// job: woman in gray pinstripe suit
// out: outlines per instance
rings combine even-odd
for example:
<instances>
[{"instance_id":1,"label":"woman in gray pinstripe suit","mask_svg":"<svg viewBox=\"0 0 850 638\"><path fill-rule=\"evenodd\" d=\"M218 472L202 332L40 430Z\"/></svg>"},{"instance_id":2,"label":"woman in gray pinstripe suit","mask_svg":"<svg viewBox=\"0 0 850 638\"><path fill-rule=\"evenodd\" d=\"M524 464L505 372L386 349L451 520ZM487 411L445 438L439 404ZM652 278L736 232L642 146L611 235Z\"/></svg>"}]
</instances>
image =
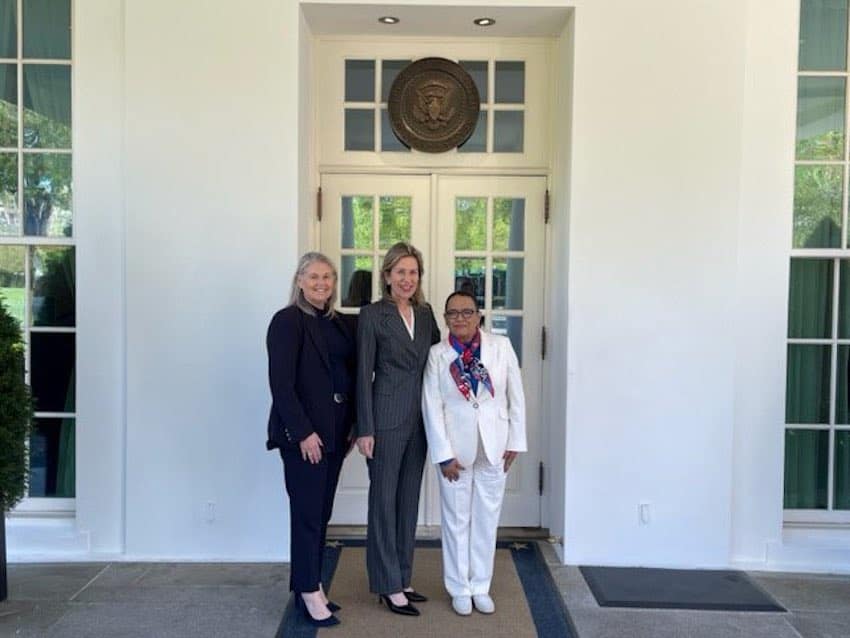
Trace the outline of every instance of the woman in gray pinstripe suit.
<instances>
[{"instance_id":1,"label":"woman in gray pinstripe suit","mask_svg":"<svg viewBox=\"0 0 850 638\"><path fill-rule=\"evenodd\" d=\"M409 243L401 242L391 247L385 257L382 268L384 286L383 299L361 309L358 325L357 416L356 432L358 449L367 459L370 481L367 544L367 568L371 591L377 594L392 612L418 617L420 611L410 603L428 600L411 587L412 565L420 489L427 446L421 410L421 391L423 374L431 345L440 341L440 332L430 306L424 300L421 288L423 269L421 253Z\"/></svg>"}]
</instances>

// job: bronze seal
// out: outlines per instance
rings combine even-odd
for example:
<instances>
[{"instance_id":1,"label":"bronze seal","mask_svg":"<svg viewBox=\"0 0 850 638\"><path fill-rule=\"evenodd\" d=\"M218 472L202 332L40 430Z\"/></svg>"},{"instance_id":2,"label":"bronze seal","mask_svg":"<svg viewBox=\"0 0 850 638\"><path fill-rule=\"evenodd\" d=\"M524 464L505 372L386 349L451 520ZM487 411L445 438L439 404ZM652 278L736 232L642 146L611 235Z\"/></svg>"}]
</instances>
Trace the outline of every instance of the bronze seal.
<instances>
[{"instance_id":1,"label":"bronze seal","mask_svg":"<svg viewBox=\"0 0 850 638\"><path fill-rule=\"evenodd\" d=\"M430 57L420 59L410 64L399 73L392 85L388 99L388 109L391 125L397 137L406 145L417 150L432 153L438 153L450 150L465 142L473 132L478 120L480 101L477 89L471 76L458 64L445 58Z\"/></svg>"}]
</instances>

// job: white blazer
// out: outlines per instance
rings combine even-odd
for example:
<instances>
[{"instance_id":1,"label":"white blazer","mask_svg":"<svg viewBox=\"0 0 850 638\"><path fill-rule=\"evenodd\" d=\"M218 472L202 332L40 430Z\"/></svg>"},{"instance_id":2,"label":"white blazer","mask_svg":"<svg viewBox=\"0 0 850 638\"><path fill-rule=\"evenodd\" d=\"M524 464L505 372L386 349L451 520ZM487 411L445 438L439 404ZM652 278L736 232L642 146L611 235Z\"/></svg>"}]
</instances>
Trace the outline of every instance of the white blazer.
<instances>
[{"instance_id":1,"label":"white blazer","mask_svg":"<svg viewBox=\"0 0 850 638\"><path fill-rule=\"evenodd\" d=\"M446 338L431 347L423 381L422 408L431 460L434 464L455 457L464 467L471 468L476 457L479 434L488 460L493 464L498 464L506 450L527 451L525 420L525 401L518 361L508 337L481 332L481 360L492 380L495 392L494 398L482 383L478 383L478 392L467 400L457 387L450 373L450 367L458 355Z\"/></svg>"}]
</instances>

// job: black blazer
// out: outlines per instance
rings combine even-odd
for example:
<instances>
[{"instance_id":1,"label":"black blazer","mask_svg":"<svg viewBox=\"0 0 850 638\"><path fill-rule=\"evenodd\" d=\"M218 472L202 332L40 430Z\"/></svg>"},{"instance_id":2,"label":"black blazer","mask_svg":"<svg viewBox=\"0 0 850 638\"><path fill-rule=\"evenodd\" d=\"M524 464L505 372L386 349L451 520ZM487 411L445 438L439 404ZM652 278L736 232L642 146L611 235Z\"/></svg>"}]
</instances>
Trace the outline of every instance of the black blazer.
<instances>
[{"instance_id":1,"label":"black blazer","mask_svg":"<svg viewBox=\"0 0 850 638\"><path fill-rule=\"evenodd\" d=\"M398 427L415 427L422 422L421 405L421 391L423 374L431 345L440 341L440 331L429 304L421 304L413 307L415 316L414 339L411 339L395 304L386 300L381 300L361 309L358 321L357 422L356 431L358 436L373 435L377 431L394 429Z\"/></svg>"},{"instance_id":2,"label":"black blazer","mask_svg":"<svg viewBox=\"0 0 850 638\"><path fill-rule=\"evenodd\" d=\"M336 431L333 396L333 383L327 346L318 323L319 319L293 305L276 312L269 326L266 340L269 362L269 382L273 399L268 422L267 449L282 448L297 448L300 441L315 432L321 437L325 451L343 450L355 413L352 390L348 404L348 420L344 432ZM354 345L357 316L337 314L334 320ZM356 355L348 361L353 390L356 377Z\"/></svg>"}]
</instances>

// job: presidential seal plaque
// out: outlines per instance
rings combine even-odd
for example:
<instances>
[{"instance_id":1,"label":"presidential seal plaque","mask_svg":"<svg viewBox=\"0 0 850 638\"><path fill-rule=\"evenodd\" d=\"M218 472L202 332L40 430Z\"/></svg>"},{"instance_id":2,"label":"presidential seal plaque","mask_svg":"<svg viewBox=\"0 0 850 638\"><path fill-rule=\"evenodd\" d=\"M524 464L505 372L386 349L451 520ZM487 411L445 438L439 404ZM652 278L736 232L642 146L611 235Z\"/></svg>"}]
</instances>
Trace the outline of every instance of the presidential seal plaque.
<instances>
[{"instance_id":1,"label":"presidential seal plaque","mask_svg":"<svg viewBox=\"0 0 850 638\"><path fill-rule=\"evenodd\" d=\"M472 78L459 64L444 58L430 57L420 59L410 64L401 71L391 86L388 101L389 118L396 136L406 145L417 150L432 153L439 153L453 149L467 140L477 124L480 102L477 89Z\"/></svg>"}]
</instances>

